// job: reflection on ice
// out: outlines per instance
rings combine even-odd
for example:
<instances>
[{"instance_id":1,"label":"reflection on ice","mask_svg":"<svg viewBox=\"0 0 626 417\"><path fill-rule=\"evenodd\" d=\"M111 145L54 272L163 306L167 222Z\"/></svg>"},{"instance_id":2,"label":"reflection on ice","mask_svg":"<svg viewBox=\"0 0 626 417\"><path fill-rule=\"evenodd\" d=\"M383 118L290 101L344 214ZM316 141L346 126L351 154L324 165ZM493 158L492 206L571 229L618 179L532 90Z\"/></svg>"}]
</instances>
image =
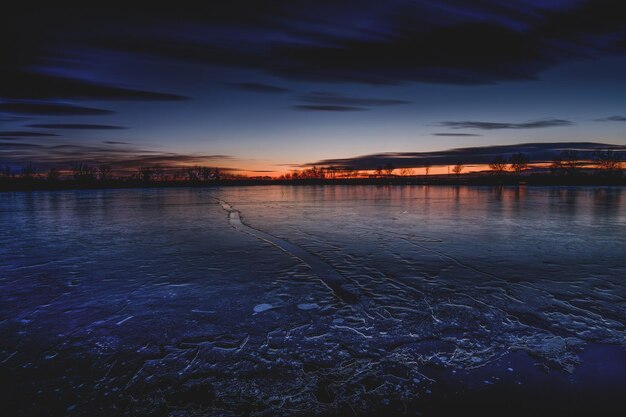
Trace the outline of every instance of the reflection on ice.
<instances>
[{"instance_id":1,"label":"reflection on ice","mask_svg":"<svg viewBox=\"0 0 626 417\"><path fill-rule=\"evenodd\" d=\"M420 410L447 392L505 387L546 386L601 380L593 385L624 383L626 372L599 371L597 364L609 357L614 370L626 363L626 264L623 249L626 245L626 195L621 189L559 188L363 187L326 186L92 191L5 194L0 201L0 331L0 371L15 413L34 414L50 407L55 414L110 415L166 414L189 415L241 413L301 414Z\"/></svg>"}]
</instances>

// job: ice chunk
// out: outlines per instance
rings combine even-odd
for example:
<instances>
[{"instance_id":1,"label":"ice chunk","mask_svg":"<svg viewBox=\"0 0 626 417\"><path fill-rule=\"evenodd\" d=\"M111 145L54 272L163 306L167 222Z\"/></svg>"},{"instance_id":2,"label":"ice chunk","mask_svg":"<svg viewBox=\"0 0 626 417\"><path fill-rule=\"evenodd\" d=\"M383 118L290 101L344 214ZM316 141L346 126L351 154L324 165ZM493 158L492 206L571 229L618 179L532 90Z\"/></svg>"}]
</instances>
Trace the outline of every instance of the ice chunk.
<instances>
[{"instance_id":1,"label":"ice chunk","mask_svg":"<svg viewBox=\"0 0 626 417\"><path fill-rule=\"evenodd\" d=\"M318 309L321 307L316 303L301 303L296 307L301 310L307 310Z\"/></svg>"},{"instance_id":2,"label":"ice chunk","mask_svg":"<svg viewBox=\"0 0 626 417\"><path fill-rule=\"evenodd\" d=\"M268 310L273 308L272 304L262 303L264 304L259 304L255 306L253 310L254 310L255 313L260 313Z\"/></svg>"}]
</instances>

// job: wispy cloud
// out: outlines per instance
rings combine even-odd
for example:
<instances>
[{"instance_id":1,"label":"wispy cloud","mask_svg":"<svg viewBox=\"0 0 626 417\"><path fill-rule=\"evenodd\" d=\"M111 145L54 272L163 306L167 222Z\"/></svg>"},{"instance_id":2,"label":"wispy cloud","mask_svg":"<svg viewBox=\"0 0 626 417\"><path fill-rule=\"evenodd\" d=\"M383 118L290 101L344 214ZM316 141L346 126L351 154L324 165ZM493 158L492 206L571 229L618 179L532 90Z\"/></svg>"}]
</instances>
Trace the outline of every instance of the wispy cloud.
<instances>
[{"instance_id":1,"label":"wispy cloud","mask_svg":"<svg viewBox=\"0 0 626 417\"><path fill-rule=\"evenodd\" d=\"M488 130L511 129L532 129L554 127L569 126L574 124L573 122L561 119L544 119L540 120L537 120L518 123L488 122L482 121L448 121L440 122L439 125L453 129L475 129Z\"/></svg>"},{"instance_id":2,"label":"wispy cloud","mask_svg":"<svg viewBox=\"0 0 626 417\"><path fill-rule=\"evenodd\" d=\"M127 145L131 144L129 142L117 141L113 141L107 140L109 141L104 141L101 143L116 145Z\"/></svg>"},{"instance_id":3,"label":"wispy cloud","mask_svg":"<svg viewBox=\"0 0 626 417\"><path fill-rule=\"evenodd\" d=\"M51 133L43 132L21 131L0 131L0 136L3 137L51 137L58 136L58 135Z\"/></svg>"},{"instance_id":4,"label":"wispy cloud","mask_svg":"<svg viewBox=\"0 0 626 417\"><path fill-rule=\"evenodd\" d=\"M433 136L453 137L474 137L483 136L479 134L465 133L432 133Z\"/></svg>"},{"instance_id":5,"label":"wispy cloud","mask_svg":"<svg viewBox=\"0 0 626 417\"><path fill-rule=\"evenodd\" d=\"M370 109L366 108L353 106L335 105L295 105L291 107L296 110L303 111L311 111L334 112L343 112L366 111Z\"/></svg>"},{"instance_id":6,"label":"wispy cloud","mask_svg":"<svg viewBox=\"0 0 626 417\"><path fill-rule=\"evenodd\" d=\"M194 164L219 166L225 162L232 162L235 158L229 155L217 154L189 154L149 150L137 147L123 142L107 141L102 145L95 144L91 145L72 143L51 144L14 142L6 143L0 142L0 157L4 163L19 165L31 162L40 168L47 168L53 166L65 167L75 161L79 161L91 164L108 164L120 169L131 169L147 165L158 165L170 167L177 167Z\"/></svg>"},{"instance_id":7,"label":"wispy cloud","mask_svg":"<svg viewBox=\"0 0 626 417\"><path fill-rule=\"evenodd\" d=\"M394 99L373 98L363 97L351 97L333 93L315 92L310 94L299 96L298 100L302 102L323 105L359 106L360 107L392 106L412 103L410 101Z\"/></svg>"},{"instance_id":8,"label":"wispy cloud","mask_svg":"<svg viewBox=\"0 0 626 417\"><path fill-rule=\"evenodd\" d=\"M184 96L174 94L141 90L132 88L127 88L73 78L64 77L33 71L29 69L19 68L9 73L11 81L0 84L0 97L15 99L43 100L64 99L119 100L164 101L175 101L186 100Z\"/></svg>"},{"instance_id":9,"label":"wispy cloud","mask_svg":"<svg viewBox=\"0 0 626 417\"><path fill-rule=\"evenodd\" d=\"M610 116L610 117L596 119L594 120L600 122L607 121L613 121L622 122L626 121L626 116Z\"/></svg>"},{"instance_id":10,"label":"wispy cloud","mask_svg":"<svg viewBox=\"0 0 626 417\"><path fill-rule=\"evenodd\" d=\"M56 129L79 130L117 130L126 129L125 127L112 125L92 124L65 123L52 123L50 124L31 124L26 126L29 127L37 128Z\"/></svg>"},{"instance_id":11,"label":"wispy cloud","mask_svg":"<svg viewBox=\"0 0 626 417\"><path fill-rule=\"evenodd\" d=\"M67 104L49 103L36 103L14 102L8 102L4 103L0 103L0 112L3 112L19 114L36 115L64 116L108 115L114 113L114 111Z\"/></svg>"},{"instance_id":12,"label":"wispy cloud","mask_svg":"<svg viewBox=\"0 0 626 417\"><path fill-rule=\"evenodd\" d=\"M284 88L268 84L253 82L242 82L240 83L230 83L226 84L234 88L243 91L258 93L273 94L279 94L288 92L291 90Z\"/></svg>"}]
</instances>

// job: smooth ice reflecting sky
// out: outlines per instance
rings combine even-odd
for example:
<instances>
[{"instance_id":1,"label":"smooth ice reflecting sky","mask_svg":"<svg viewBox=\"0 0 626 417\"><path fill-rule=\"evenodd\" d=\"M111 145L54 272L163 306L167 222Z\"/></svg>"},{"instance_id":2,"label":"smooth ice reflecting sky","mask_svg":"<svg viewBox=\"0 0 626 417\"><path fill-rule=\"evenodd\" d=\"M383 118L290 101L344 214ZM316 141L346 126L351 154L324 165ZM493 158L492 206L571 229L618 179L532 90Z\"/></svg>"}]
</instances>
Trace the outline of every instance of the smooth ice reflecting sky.
<instances>
[{"instance_id":1,"label":"smooth ice reflecting sky","mask_svg":"<svg viewBox=\"0 0 626 417\"><path fill-rule=\"evenodd\" d=\"M464 387L521 384L526 399L535 391L562 389L592 397L599 392L612 398L624 380L625 296L626 195L623 189L571 187L445 187L271 186L7 193L0 201L0 332L0 370L13 406L22 410L76 407L92 410L101 402L152 411L165 401L175 411L189 404L172 400L189 383L210 387L197 393L208 415L253 404L257 409L278 410L275 398L285 398L304 415L332 410L332 398L349 402L354 409L370 411L385 398L423 399L428 392L445 393L444 372ZM603 345L615 353L587 364L585 350ZM372 391L361 388L392 369L396 378ZM329 271L354 298L344 298L328 283ZM233 227L225 202L235 209L248 229ZM536 385L536 375L551 375L555 382ZM319 385L328 386L327 396L320 396ZM584 367L594 378L585 380Z\"/></svg>"}]
</instances>

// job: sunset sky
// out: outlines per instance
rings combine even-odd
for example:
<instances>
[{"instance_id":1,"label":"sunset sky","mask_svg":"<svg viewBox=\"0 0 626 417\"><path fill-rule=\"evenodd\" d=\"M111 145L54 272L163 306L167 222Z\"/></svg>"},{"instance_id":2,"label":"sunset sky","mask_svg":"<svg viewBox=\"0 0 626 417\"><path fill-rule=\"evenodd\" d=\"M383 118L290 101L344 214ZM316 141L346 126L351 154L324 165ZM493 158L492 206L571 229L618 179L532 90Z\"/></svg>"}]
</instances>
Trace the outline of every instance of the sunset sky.
<instances>
[{"instance_id":1,"label":"sunset sky","mask_svg":"<svg viewBox=\"0 0 626 417\"><path fill-rule=\"evenodd\" d=\"M338 162L369 154L420 152L524 143L593 142L626 146L626 17L618 1L529 0L525 1L384 1L246 1L212 2L196 9L94 9L27 8L2 15L2 60L0 64L0 164L16 166L30 162L43 168L72 161L105 162L129 168L147 164L177 165L198 163L269 175L323 161Z\"/></svg>"}]
</instances>

